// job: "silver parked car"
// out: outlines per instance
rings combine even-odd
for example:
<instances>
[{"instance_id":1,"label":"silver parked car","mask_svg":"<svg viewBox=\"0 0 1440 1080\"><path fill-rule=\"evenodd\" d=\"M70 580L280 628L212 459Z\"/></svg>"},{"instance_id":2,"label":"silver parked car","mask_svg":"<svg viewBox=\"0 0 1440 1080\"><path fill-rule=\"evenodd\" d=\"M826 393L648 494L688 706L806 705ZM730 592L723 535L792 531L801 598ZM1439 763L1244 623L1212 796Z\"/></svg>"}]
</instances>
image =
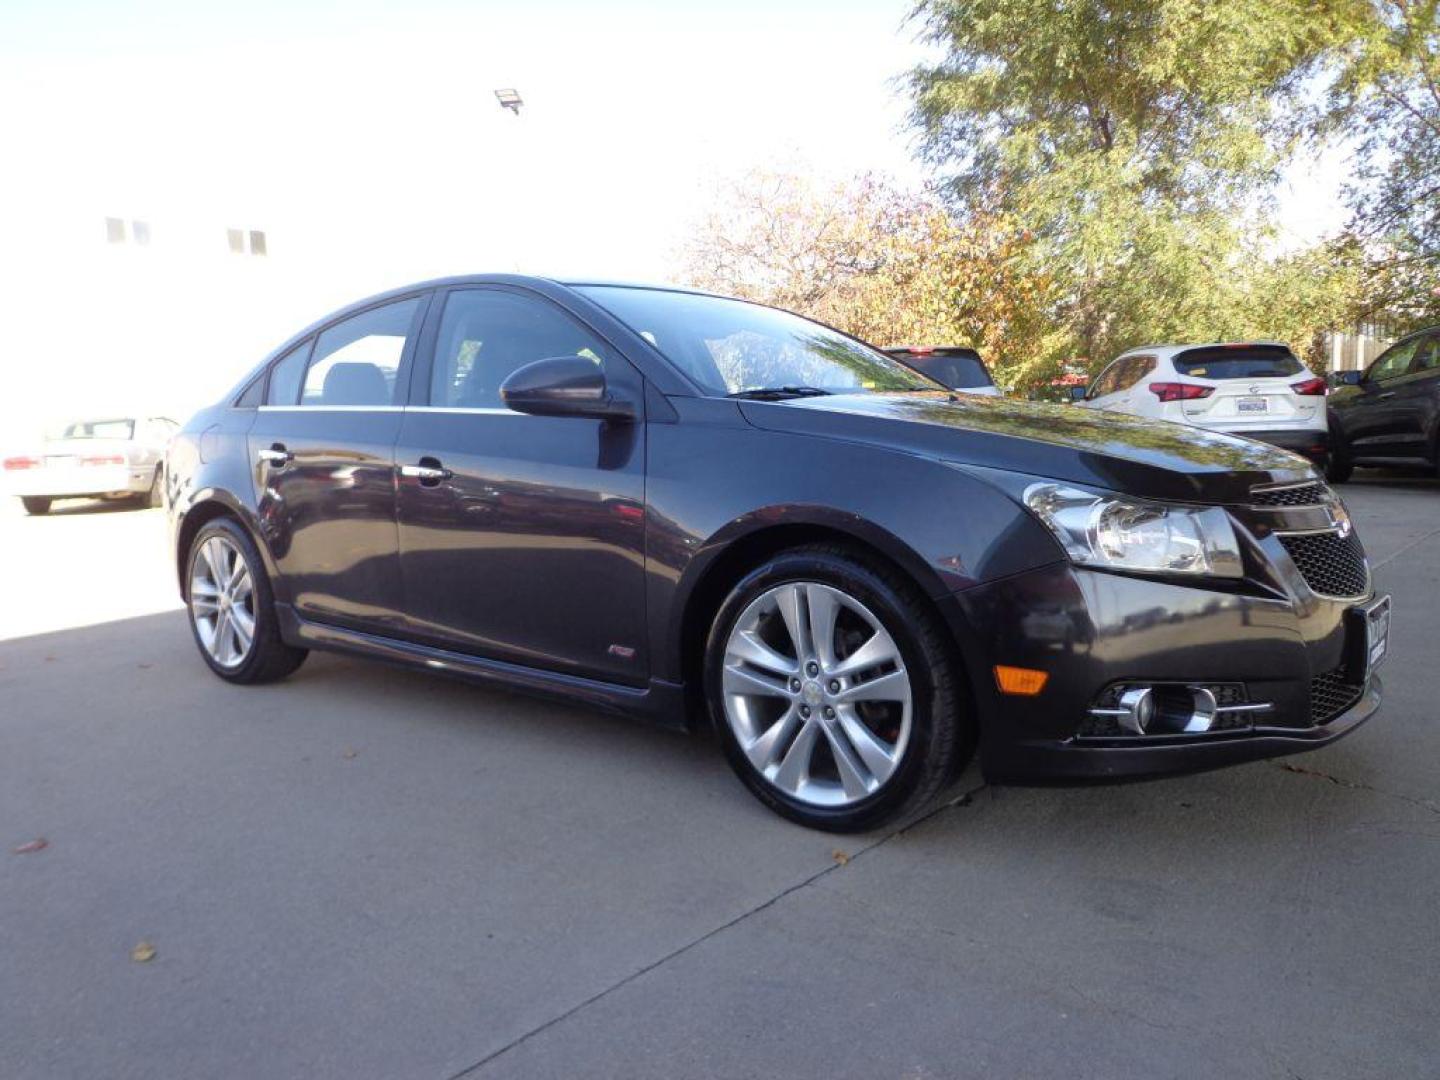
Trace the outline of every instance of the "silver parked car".
<instances>
[{"instance_id":1,"label":"silver parked car","mask_svg":"<svg viewBox=\"0 0 1440 1080\"><path fill-rule=\"evenodd\" d=\"M179 425L166 417L82 420L64 426L35 452L9 456L3 460L3 485L0 490L20 498L29 514L47 514L54 500L74 498L137 499L144 505L162 506L162 472L165 449Z\"/></svg>"}]
</instances>

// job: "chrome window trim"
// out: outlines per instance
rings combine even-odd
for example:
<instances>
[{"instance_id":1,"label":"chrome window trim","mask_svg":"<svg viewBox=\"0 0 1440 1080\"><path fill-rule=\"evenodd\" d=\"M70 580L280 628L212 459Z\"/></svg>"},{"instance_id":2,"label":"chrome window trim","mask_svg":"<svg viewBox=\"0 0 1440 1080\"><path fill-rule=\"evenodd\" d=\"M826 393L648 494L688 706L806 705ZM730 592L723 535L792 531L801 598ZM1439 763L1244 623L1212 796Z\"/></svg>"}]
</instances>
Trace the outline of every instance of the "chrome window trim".
<instances>
[{"instance_id":1,"label":"chrome window trim","mask_svg":"<svg viewBox=\"0 0 1440 1080\"><path fill-rule=\"evenodd\" d=\"M404 406L390 405L295 405L291 406L269 405L260 405L255 407L260 411L275 412L404 412Z\"/></svg>"},{"instance_id":2,"label":"chrome window trim","mask_svg":"<svg viewBox=\"0 0 1440 1080\"><path fill-rule=\"evenodd\" d=\"M493 415L499 414L520 416L525 415L507 407L447 407L425 406L408 406L405 411L436 414L470 414Z\"/></svg>"}]
</instances>

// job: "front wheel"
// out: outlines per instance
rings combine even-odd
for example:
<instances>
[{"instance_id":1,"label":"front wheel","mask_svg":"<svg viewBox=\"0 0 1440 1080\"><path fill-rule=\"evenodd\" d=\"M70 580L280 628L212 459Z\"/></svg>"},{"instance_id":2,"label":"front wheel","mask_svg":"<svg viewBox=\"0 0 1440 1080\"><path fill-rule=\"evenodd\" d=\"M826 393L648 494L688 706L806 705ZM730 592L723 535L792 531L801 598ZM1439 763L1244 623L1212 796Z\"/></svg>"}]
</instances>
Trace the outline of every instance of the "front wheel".
<instances>
[{"instance_id":1,"label":"front wheel","mask_svg":"<svg viewBox=\"0 0 1440 1080\"><path fill-rule=\"evenodd\" d=\"M289 675L303 663L308 651L287 645L280 637L270 585L261 558L245 531L232 519L218 518L201 527L192 542L188 562L186 598L192 631L204 659L215 673L230 682L249 684L274 681Z\"/></svg>"},{"instance_id":2,"label":"front wheel","mask_svg":"<svg viewBox=\"0 0 1440 1080\"><path fill-rule=\"evenodd\" d=\"M53 500L48 497L21 497L24 508L29 515L38 516L48 514Z\"/></svg>"},{"instance_id":3,"label":"front wheel","mask_svg":"<svg viewBox=\"0 0 1440 1080\"><path fill-rule=\"evenodd\" d=\"M869 829L925 805L960 768L973 742L971 722L960 690L949 639L917 589L896 571L842 546L817 545L777 555L738 582L711 626L706 657L706 697L731 765L753 794L776 812L809 827L842 832Z\"/></svg>"}]
</instances>

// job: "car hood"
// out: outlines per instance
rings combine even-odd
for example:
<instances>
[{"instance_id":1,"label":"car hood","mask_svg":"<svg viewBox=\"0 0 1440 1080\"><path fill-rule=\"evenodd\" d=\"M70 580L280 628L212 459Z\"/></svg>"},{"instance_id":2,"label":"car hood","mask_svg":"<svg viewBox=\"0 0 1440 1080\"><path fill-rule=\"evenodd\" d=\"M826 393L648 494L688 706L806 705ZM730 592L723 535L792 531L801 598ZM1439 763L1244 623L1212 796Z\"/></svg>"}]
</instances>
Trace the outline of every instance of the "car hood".
<instances>
[{"instance_id":1,"label":"car hood","mask_svg":"<svg viewBox=\"0 0 1440 1080\"><path fill-rule=\"evenodd\" d=\"M895 394L873 393L820 396L777 402L742 401L742 414L756 427L875 443L960 464L1004 470L1098 486L1141 496L1213 503L1244 503L1254 484L1314 479L1313 470L1305 459L1272 446L1187 425L1066 406L973 395L922 392Z\"/></svg>"}]
</instances>

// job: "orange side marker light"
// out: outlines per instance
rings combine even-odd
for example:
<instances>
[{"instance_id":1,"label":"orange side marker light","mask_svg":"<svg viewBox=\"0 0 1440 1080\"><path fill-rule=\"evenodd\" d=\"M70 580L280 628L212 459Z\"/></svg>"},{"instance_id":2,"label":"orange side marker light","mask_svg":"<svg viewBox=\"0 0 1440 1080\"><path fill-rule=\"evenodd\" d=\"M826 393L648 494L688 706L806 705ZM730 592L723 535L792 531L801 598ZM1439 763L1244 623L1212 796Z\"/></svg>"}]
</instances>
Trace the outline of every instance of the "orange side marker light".
<instances>
[{"instance_id":1,"label":"orange side marker light","mask_svg":"<svg viewBox=\"0 0 1440 1080\"><path fill-rule=\"evenodd\" d=\"M997 684L1002 693L1020 696L1036 696L1042 691L1048 680L1048 672L1004 665L995 665L994 672Z\"/></svg>"}]
</instances>

